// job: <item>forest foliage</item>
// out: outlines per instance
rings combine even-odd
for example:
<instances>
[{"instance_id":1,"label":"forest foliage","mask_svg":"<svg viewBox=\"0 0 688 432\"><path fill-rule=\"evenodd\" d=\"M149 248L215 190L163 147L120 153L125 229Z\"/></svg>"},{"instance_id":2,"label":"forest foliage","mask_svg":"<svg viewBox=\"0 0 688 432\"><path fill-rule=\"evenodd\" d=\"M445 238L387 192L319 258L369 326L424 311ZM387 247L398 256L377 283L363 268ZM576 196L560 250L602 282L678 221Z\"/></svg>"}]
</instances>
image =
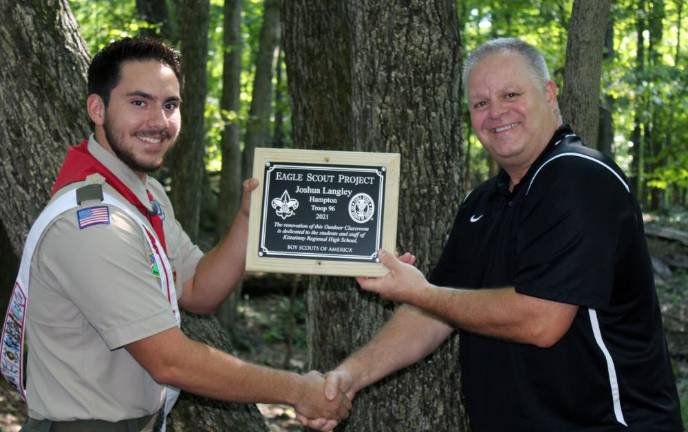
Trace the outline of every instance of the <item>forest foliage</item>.
<instances>
[{"instance_id":1,"label":"forest foliage","mask_svg":"<svg viewBox=\"0 0 688 432\"><path fill-rule=\"evenodd\" d=\"M657 211L687 206L688 195L688 70L685 66L688 55L688 29L685 0L618 0L613 2L608 28L601 82L600 105L611 112L613 136L612 151L616 160L633 180L644 208ZM543 50L555 81L562 87L568 28L573 0L499 1L457 0L457 18L465 54L487 39L504 36L518 36ZM223 47L223 0L210 0L208 78L205 156L207 172L217 174L221 166L221 134L225 122L240 122L243 143L248 120L264 2L260 0L243 0L242 5L242 39L241 108L236 112L223 112L220 108L222 85L222 56L227 47ZM124 36L133 36L145 31L160 31L160 25L147 23L137 12L137 1L69 0L90 52L94 53L109 41ZM279 137L273 137L278 146L299 146L290 139L289 109L283 61L279 48L275 52L274 66L282 73L273 73L273 113L280 113ZM470 127L464 127L466 152L464 185L467 191L490 175L489 158L471 133ZM176 1L168 1L170 26L174 29Z\"/></svg>"},{"instance_id":2,"label":"forest foliage","mask_svg":"<svg viewBox=\"0 0 688 432\"><path fill-rule=\"evenodd\" d=\"M685 0L614 0L612 4L603 61L599 106L611 113L612 155L628 174L645 210L674 212L677 208L685 210L688 200L688 71L685 66L688 54L688 29ZM205 130L204 151L206 175L202 187L213 193L204 193L202 222L206 238L200 243L213 245L216 203L219 192L223 128L230 123L239 124L241 133L240 145L245 143L249 123L265 4L272 0L232 0L241 2L242 68L239 82L241 103L237 111L221 109L224 53L237 47L225 46L223 41L225 0L208 0L210 14L208 31L207 96L205 107ZM556 82L563 87L569 23L574 0L456 0L457 21L464 55L486 40L503 36L517 36L531 43L543 51ZM91 55L114 39L146 33L158 34L179 48L179 29L177 11L184 0L68 0ZM301 147L300 143L292 142L287 79L283 55L279 46L273 52L272 114L270 118L270 145L277 147ZM469 190L493 174L495 168L471 131L467 115L464 109L464 159L460 172L464 176L462 190ZM141 6L147 3L164 3L170 13L165 22L151 23L142 17ZM684 395L688 385L685 380L678 386ZM283 7L289 7L289 0L282 0ZM684 416L688 409L684 398Z\"/></svg>"}]
</instances>

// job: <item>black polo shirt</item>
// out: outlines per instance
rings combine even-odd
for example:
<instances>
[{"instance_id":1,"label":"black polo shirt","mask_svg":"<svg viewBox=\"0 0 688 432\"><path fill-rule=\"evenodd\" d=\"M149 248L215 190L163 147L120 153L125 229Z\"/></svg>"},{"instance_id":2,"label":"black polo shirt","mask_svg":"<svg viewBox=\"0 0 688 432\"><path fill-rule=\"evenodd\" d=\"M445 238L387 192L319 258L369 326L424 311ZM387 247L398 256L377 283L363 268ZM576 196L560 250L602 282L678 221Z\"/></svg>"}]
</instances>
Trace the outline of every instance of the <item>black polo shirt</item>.
<instances>
[{"instance_id":1,"label":"black polo shirt","mask_svg":"<svg viewBox=\"0 0 688 432\"><path fill-rule=\"evenodd\" d=\"M628 181L615 163L597 151L586 148L568 127L561 127L519 184L510 193L508 175L503 171L471 192L461 205L440 261L428 278L433 284L474 289L513 286L518 293L580 306L569 331L551 349L510 342L461 331L460 358L466 407L473 430L478 431L682 431L677 392L668 354L639 207L629 189Z\"/></svg>"}]
</instances>

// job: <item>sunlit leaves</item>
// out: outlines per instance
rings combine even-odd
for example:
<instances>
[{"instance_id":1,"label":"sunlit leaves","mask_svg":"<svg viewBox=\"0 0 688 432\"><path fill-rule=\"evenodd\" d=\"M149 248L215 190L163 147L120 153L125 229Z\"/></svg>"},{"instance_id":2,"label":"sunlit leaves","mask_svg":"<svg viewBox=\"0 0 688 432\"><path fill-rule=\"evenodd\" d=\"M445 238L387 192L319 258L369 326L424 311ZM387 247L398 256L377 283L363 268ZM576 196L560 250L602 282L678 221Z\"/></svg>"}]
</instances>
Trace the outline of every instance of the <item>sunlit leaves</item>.
<instances>
[{"instance_id":1,"label":"sunlit leaves","mask_svg":"<svg viewBox=\"0 0 688 432\"><path fill-rule=\"evenodd\" d=\"M612 56L603 62L601 97L612 110L614 134L614 149L618 161L627 166L631 149L629 145L635 119L653 123L654 127L646 132L662 147L661 153L646 159L653 172L644 173L650 187L668 187L686 184L683 169L688 163L684 154L688 154L688 14L688 4L683 0L682 22L679 22L678 6L681 0L663 0L664 9L652 9L655 0L616 0L612 2L613 38ZM459 25L465 54L483 42L494 37L517 36L533 44L542 50L553 74L553 79L562 86L568 27L573 0L457 0ZM220 113L219 106L222 78L222 55L227 48L222 45L224 0L211 0L209 42L208 79L208 106L206 110L208 148L207 157L209 168L219 166L219 147L221 127L227 119L238 122L244 131L251 100L254 66L262 22L263 0L243 0L242 34L245 45L242 53L241 106L235 114ZM70 0L70 4L92 55L111 40L136 34L149 24L137 19L135 0ZM647 59L642 70L636 70L637 52L637 20L648 20L657 13L662 19L644 27L661 34L661 40L653 42L654 62ZM471 182L484 180L488 172L484 154L478 142L471 136L469 127L464 127L466 143L470 143ZM646 30L646 55L650 48L651 31ZM275 105L288 109L288 98ZM645 9L638 8L641 3L646 4ZM281 90L286 91L283 79Z\"/></svg>"},{"instance_id":2,"label":"sunlit leaves","mask_svg":"<svg viewBox=\"0 0 688 432\"><path fill-rule=\"evenodd\" d=\"M601 103L611 107L615 137L613 146L618 162L629 169L631 136L636 117L646 123L653 121L654 129L646 131L662 150L659 155L647 156L646 167L655 167L653 172L644 173L652 188L667 188L672 185L686 188L685 169L688 162L688 127L688 46L688 6L684 1L681 23L678 14L679 0L664 0L662 9L653 0L644 0L645 9L641 9L639 0L614 0L610 14L613 21L613 54L603 62ZM465 51L469 52L483 42L494 37L509 36L520 37L542 50L553 74L553 79L561 85L566 48L568 23L573 0L504 1L457 0L460 24ZM649 61L651 30L645 32L646 61L643 70L636 70L637 52L637 20L648 20L654 16L662 19L654 22L655 38L662 37L653 41L654 62ZM487 172L478 145L470 135L469 127L465 129L470 145L471 171L477 174ZM650 28L651 21L647 21L645 27Z\"/></svg>"},{"instance_id":3,"label":"sunlit leaves","mask_svg":"<svg viewBox=\"0 0 688 432\"><path fill-rule=\"evenodd\" d=\"M154 28L157 27L137 18L135 0L107 1L79 0L69 0L70 7L78 22L80 33L86 42L89 52L93 55L111 41L124 37L137 35L143 28Z\"/></svg>"}]
</instances>

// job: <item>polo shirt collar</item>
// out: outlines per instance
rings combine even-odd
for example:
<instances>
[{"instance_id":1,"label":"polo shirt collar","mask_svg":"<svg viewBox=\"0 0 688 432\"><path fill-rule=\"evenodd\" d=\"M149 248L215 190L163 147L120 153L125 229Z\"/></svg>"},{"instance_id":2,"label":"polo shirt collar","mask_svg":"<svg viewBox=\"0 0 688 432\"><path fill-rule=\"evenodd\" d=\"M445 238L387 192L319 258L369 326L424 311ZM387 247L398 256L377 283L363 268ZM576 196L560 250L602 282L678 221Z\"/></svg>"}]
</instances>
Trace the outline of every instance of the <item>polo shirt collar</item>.
<instances>
[{"instance_id":1,"label":"polo shirt collar","mask_svg":"<svg viewBox=\"0 0 688 432\"><path fill-rule=\"evenodd\" d=\"M147 193L147 188L148 176L146 176L146 182L142 181L134 171L113 154L107 151L95 138L92 133L89 138L88 147L89 153L106 167L130 189L136 196L150 211L154 210Z\"/></svg>"},{"instance_id":2,"label":"polo shirt collar","mask_svg":"<svg viewBox=\"0 0 688 432\"><path fill-rule=\"evenodd\" d=\"M540 154L533 164L529 168L526 174L511 192L509 189L511 179L505 170L501 167L497 175L495 183L491 196L497 194L509 197L514 197L523 184L527 183L527 181L544 161L547 157L564 139L568 135L576 135L569 125L565 124L557 128L544 150Z\"/></svg>"}]
</instances>

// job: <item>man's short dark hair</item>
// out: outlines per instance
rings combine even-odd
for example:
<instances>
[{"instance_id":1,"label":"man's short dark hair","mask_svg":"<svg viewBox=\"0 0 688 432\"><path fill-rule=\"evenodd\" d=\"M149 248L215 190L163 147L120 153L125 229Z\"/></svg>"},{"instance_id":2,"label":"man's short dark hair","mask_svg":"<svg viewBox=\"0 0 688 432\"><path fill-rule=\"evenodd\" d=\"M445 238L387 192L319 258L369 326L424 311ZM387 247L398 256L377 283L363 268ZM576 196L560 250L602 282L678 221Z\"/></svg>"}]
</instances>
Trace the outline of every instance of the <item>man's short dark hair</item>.
<instances>
[{"instance_id":1,"label":"man's short dark hair","mask_svg":"<svg viewBox=\"0 0 688 432\"><path fill-rule=\"evenodd\" d=\"M118 83L120 78L121 64L127 61L135 61L156 60L170 67L175 74L181 86L182 82L181 73L181 56L179 52L167 46L159 40L148 38L123 38L106 46L95 55L88 69L88 94L98 94L107 106L111 91Z\"/></svg>"}]
</instances>

